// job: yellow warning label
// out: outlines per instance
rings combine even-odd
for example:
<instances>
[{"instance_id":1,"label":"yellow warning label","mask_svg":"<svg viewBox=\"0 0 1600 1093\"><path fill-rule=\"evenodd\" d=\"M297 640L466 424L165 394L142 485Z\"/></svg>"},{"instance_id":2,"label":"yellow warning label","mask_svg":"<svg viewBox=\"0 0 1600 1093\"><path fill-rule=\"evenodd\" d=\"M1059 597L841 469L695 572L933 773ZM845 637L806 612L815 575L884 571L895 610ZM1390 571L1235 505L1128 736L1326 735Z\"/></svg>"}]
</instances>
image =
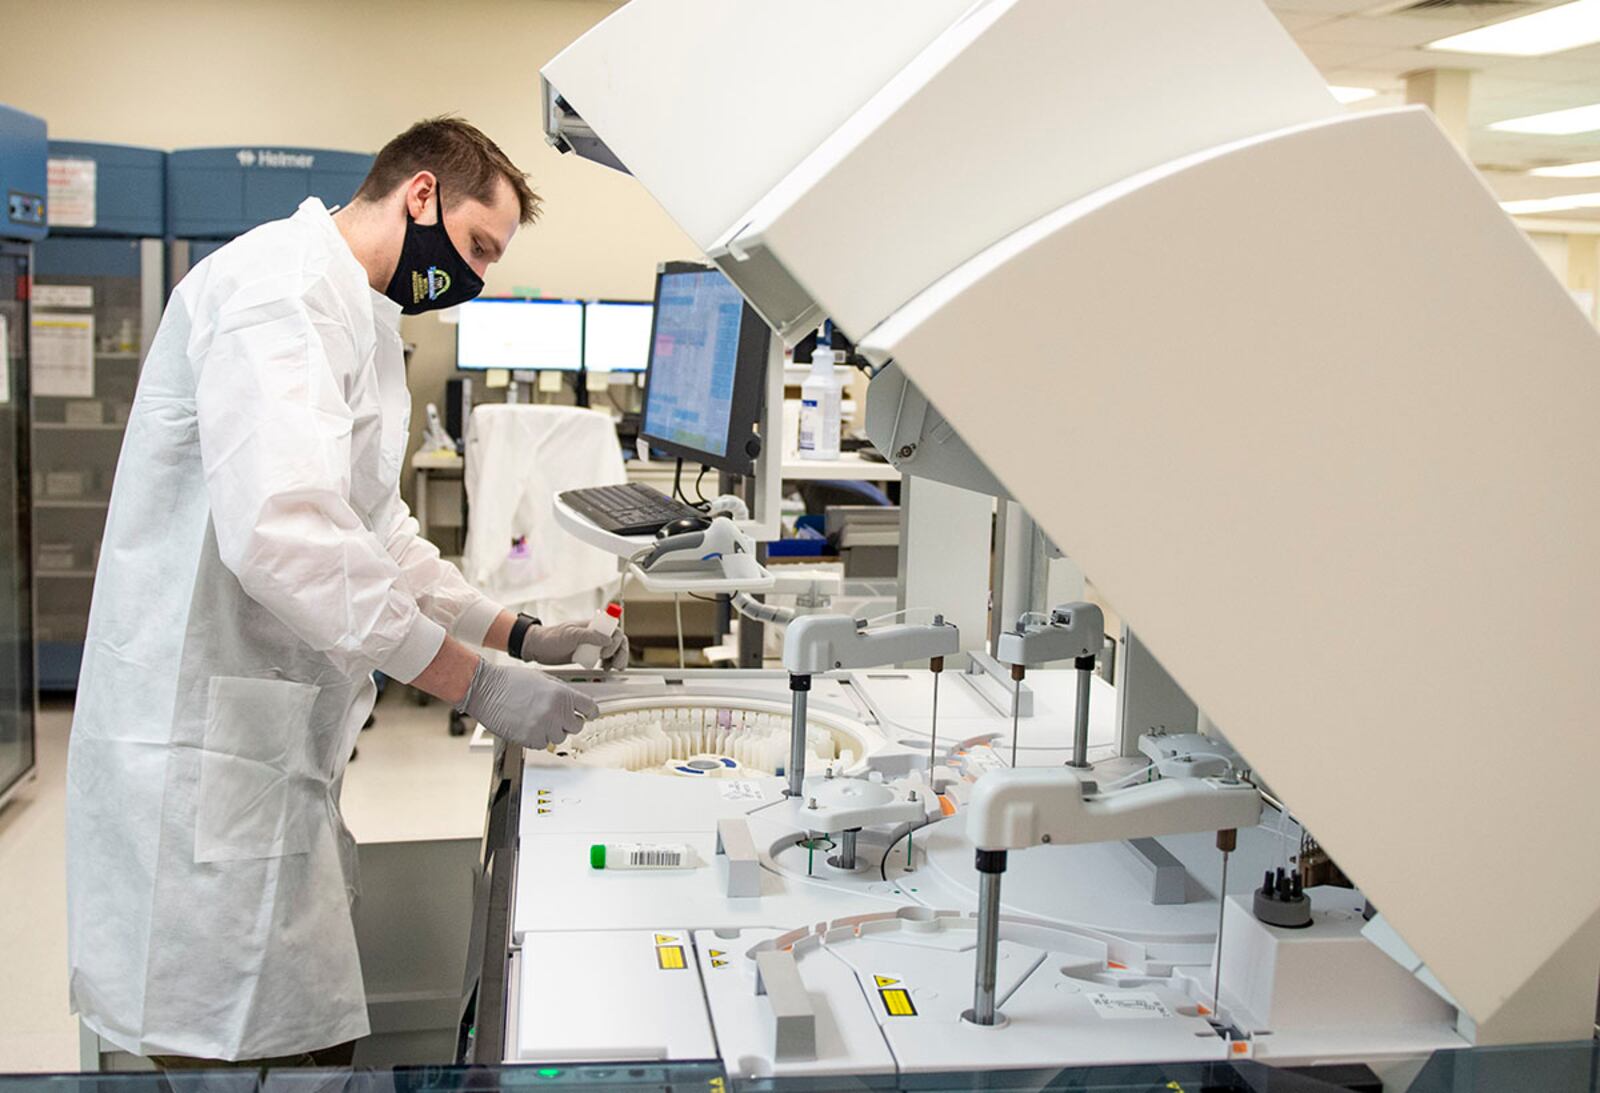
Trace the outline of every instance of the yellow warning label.
<instances>
[{"instance_id":1,"label":"yellow warning label","mask_svg":"<svg viewBox=\"0 0 1600 1093\"><path fill-rule=\"evenodd\" d=\"M712 958L711 962L712 968L719 968L727 966L730 962L726 959L716 958Z\"/></svg>"},{"instance_id":2,"label":"yellow warning label","mask_svg":"<svg viewBox=\"0 0 1600 1093\"><path fill-rule=\"evenodd\" d=\"M546 797L550 796L552 791L548 789L539 789L537 792L537 796L542 797Z\"/></svg>"},{"instance_id":3,"label":"yellow warning label","mask_svg":"<svg viewBox=\"0 0 1600 1093\"><path fill-rule=\"evenodd\" d=\"M875 975L874 978L876 986L882 988L896 986L901 983L901 979L880 975Z\"/></svg>"},{"instance_id":4,"label":"yellow warning label","mask_svg":"<svg viewBox=\"0 0 1600 1093\"><path fill-rule=\"evenodd\" d=\"M661 945L676 944L680 942L680 938L674 935L669 935L658 933L654 935L654 942L657 946Z\"/></svg>"},{"instance_id":5,"label":"yellow warning label","mask_svg":"<svg viewBox=\"0 0 1600 1093\"><path fill-rule=\"evenodd\" d=\"M537 809L537 814L542 815L546 814L550 814L553 810L549 808L544 808L542 807Z\"/></svg>"},{"instance_id":6,"label":"yellow warning label","mask_svg":"<svg viewBox=\"0 0 1600 1093\"><path fill-rule=\"evenodd\" d=\"M713 958L722 957L726 955L725 951L713 949L709 949L709 955Z\"/></svg>"},{"instance_id":7,"label":"yellow warning label","mask_svg":"<svg viewBox=\"0 0 1600 1093\"><path fill-rule=\"evenodd\" d=\"M684 970L687 966L684 951L682 945L661 945L656 948L656 956L660 970Z\"/></svg>"},{"instance_id":8,"label":"yellow warning label","mask_svg":"<svg viewBox=\"0 0 1600 1093\"><path fill-rule=\"evenodd\" d=\"M917 1012L908 991L903 988L879 989L880 997L887 1015L893 1017L916 1016Z\"/></svg>"}]
</instances>

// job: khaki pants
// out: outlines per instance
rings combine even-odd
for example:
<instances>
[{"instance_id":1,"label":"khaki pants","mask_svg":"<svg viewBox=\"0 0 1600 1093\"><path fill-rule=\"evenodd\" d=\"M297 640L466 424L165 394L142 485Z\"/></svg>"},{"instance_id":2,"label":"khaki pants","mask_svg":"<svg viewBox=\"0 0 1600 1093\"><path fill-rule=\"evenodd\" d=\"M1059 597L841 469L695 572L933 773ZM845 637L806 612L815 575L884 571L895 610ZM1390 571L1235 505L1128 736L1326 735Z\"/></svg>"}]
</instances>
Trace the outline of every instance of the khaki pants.
<instances>
[{"instance_id":1,"label":"khaki pants","mask_svg":"<svg viewBox=\"0 0 1600 1093\"><path fill-rule=\"evenodd\" d=\"M294 1068L347 1068L351 1066L357 1041L350 1041L342 1044L294 1055L272 1058L233 1061L217 1060L171 1055L154 1055L149 1057L160 1070L252 1069L265 1073L268 1069Z\"/></svg>"}]
</instances>

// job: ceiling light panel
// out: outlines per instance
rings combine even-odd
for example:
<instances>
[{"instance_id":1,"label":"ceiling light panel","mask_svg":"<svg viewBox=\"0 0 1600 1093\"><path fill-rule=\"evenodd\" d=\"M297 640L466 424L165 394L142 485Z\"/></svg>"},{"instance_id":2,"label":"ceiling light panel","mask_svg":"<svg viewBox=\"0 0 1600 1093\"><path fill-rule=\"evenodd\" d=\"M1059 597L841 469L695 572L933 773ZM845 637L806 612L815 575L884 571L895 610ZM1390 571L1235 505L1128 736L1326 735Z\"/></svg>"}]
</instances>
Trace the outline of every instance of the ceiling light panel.
<instances>
[{"instance_id":1,"label":"ceiling light panel","mask_svg":"<svg viewBox=\"0 0 1600 1093\"><path fill-rule=\"evenodd\" d=\"M1587 178L1600 177L1600 160L1549 166L1532 169L1529 173L1535 176L1561 178Z\"/></svg>"},{"instance_id":2,"label":"ceiling light panel","mask_svg":"<svg viewBox=\"0 0 1600 1093\"><path fill-rule=\"evenodd\" d=\"M1494 131L1540 135L1570 135L1600 130L1600 102L1582 106L1499 121L1491 124L1489 128Z\"/></svg>"},{"instance_id":3,"label":"ceiling light panel","mask_svg":"<svg viewBox=\"0 0 1600 1093\"><path fill-rule=\"evenodd\" d=\"M1510 215L1532 215L1600 208L1600 192L1553 197L1505 201L1500 202L1502 209Z\"/></svg>"},{"instance_id":4,"label":"ceiling light panel","mask_svg":"<svg viewBox=\"0 0 1600 1093\"><path fill-rule=\"evenodd\" d=\"M1358 87L1330 85L1329 91L1337 101L1343 104L1350 104L1375 97L1378 93L1375 89Z\"/></svg>"},{"instance_id":5,"label":"ceiling light panel","mask_svg":"<svg viewBox=\"0 0 1600 1093\"><path fill-rule=\"evenodd\" d=\"M1427 49L1448 52L1516 56L1542 56L1600 42L1600 0L1573 0L1573 2L1443 38L1429 43Z\"/></svg>"}]
</instances>

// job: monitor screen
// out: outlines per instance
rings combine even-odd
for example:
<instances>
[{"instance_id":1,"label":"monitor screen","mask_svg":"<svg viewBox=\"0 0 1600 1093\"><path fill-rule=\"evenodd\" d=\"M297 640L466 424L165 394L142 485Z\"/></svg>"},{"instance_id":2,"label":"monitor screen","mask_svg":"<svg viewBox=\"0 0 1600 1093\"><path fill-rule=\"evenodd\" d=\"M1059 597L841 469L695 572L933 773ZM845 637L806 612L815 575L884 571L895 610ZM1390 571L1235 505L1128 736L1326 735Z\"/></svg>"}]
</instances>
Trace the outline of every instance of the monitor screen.
<instances>
[{"instance_id":1,"label":"monitor screen","mask_svg":"<svg viewBox=\"0 0 1600 1093\"><path fill-rule=\"evenodd\" d=\"M460 305L457 329L457 368L464 370L489 369L579 371L583 359L583 304L569 300L478 299Z\"/></svg>"},{"instance_id":2,"label":"monitor screen","mask_svg":"<svg viewBox=\"0 0 1600 1093\"><path fill-rule=\"evenodd\" d=\"M631 372L644 370L648 363L654 307L647 302L592 301L585 304L584 337L584 366L590 372Z\"/></svg>"},{"instance_id":3,"label":"monitor screen","mask_svg":"<svg viewBox=\"0 0 1600 1093\"><path fill-rule=\"evenodd\" d=\"M729 280L716 269L677 263L664 267L658 278L641 437L667 452L740 474L751 474L759 446L758 429L770 331Z\"/></svg>"}]
</instances>

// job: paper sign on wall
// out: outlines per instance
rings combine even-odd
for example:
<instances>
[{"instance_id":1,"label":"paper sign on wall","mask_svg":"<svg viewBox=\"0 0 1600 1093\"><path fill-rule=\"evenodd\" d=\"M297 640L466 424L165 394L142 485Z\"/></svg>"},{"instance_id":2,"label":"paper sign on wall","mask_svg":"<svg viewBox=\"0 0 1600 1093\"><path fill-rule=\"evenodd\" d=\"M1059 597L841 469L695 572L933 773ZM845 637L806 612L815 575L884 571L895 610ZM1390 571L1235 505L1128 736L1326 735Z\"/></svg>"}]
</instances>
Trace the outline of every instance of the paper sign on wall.
<instances>
[{"instance_id":1,"label":"paper sign on wall","mask_svg":"<svg viewBox=\"0 0 1600 1093\"><path fill-rule=\"evenodd\" d=\"M97 164L93 159L50 157L47 168L48 208L47 221L52 226L93 228L96 224Z\"/></svg>"},{"instance_id":2,"label":"paper sign on wall","mask_svg":"<svg viewBox=\"0 0 1600 1093\"><path fill-rule=\"evenodd\" d=\"M64 312L41 312L35 311L31 323L32 388L35 395L50 397L88 397L94 395L94 316Z\"/></svg>"},{"instance_id":3,"label":"paper sign on wall","mask_svg":"<svg viewBox=\"0 0 1600 1093\"><path fill-rule=\"evenodd\" d=\"M35 308L93 308L93 287L85 285L43 285L35 283L32 289L32 303Z\"/></svg>"}]
</instances>

